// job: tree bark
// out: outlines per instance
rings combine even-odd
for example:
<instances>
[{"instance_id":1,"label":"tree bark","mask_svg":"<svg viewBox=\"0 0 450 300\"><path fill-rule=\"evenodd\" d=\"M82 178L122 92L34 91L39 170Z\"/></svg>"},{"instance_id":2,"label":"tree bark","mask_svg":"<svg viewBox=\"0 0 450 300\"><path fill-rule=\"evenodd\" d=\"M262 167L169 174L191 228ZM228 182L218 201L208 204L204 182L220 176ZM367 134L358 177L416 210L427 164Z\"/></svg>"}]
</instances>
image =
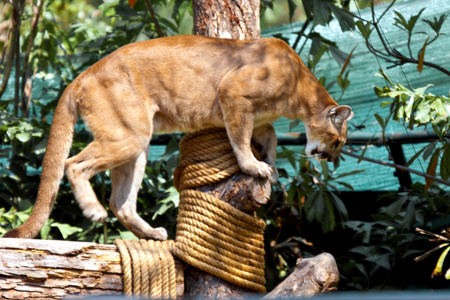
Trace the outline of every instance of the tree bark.
<instances>
[{"instance_id":1,"label":"tree bark","mask_svg":"<svg viewBox=\"0 0 450 300\"><path fill-rule=\"evenodd\" d=\"M105 245L83 242L53 241L21 239L0 239L0 298L11 299L61 299L68 296L81 295L87 296L94 295L106 295L123 294L123 274L120 255L115 245ZM176 262L177 282L177 294L180 299L183 295L184 285L183 268L181 264Z\"/></svg>"},{"instance_id":2,"label":"tree bark","mask_svg":"<svg viewBox=\"0 0 450 300\"><path fill-rule=\"evenodd\" d=\"M260 22L259 18L260 6L260 0L213 0L207 1L197 0L193 0L194 18L194 30L195 34L215 37L237 39L256 39L260 38Z\"/></svg>"}]
</instances>

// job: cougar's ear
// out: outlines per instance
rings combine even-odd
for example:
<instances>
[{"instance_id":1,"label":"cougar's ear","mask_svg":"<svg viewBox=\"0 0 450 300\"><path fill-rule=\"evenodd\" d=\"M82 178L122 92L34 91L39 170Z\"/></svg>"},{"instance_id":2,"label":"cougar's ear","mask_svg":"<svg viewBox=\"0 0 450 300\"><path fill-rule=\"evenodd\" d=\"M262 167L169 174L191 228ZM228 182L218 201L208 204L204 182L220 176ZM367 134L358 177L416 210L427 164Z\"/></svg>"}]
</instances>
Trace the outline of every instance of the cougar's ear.
<instances>
[{"instance_id":1,"label":"cougar's ear","mask_svg":"<svg viewBox=\"0 0 450 300\"><path fill-rule=\"evenodd\" d=\"M349 106L338 106L333 108L329 111L328 115L336 126L340 126L342 125L344 121L348 121L353 118L354 114Z\"/></svg>"}]
</instances>

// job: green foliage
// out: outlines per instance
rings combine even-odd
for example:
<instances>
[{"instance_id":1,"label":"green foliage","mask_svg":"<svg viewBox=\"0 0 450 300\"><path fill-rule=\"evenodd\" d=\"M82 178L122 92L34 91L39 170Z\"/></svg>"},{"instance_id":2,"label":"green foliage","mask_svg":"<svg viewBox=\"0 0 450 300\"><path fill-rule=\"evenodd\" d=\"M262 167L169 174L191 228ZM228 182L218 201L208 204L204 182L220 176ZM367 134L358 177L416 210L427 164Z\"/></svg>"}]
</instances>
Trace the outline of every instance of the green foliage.
<instances>
[{"instance_id":1,"label":"green foliage","mask_svg":"<svg viewBox=\"0 0 450 300\"><path fill-rule=\"evenodd\" d=\"M424 8L420 10L418 14L411 16L408 21L407 21L401 13L397 11L393 12L398 16L394 18L395 23L393 25L405 31L408 33L409 38L411 37L415 26L417 22L425 8Z\"/></svg>"},{"instance_id":2,"label":"green foliage","mask_svg":"<svg viewBox=\"0 0 450 300\"><path fill-rule=\"evenodd\" d=\"M434 31L435 35L431 41L427 43L429 44L433 42L439 37L442 35L446 34L445 33L441 33L441 30L444 22L447 18L449 15L449 13L439 16L439 18L434 17L433 20L424 19L422 21L428 24L433 31ZM420 33L424 34L428 34L425 32L420 32Z\"/></svg>"},{"instance_id":3,"label":"green foliage","mask_svg":"<svg viewBox=\"0 0 450 300\"><path fill-rule=\"evenodd\" d=\"M267 225L268 234L277 233L270 238L271 246L268 256L267 266L271 271L269 284L279 281L289 274L289 269L295 265L296 258L308 254L307 248L312 254L311 244L303 238L304 234L303 227L318 226L323 234L333 234L338 228L342 229L349 216L348 210L340 196L339 185L351 189L353 188L345 181L345 177L362 172L362 170L337 175L335 171L330 168L326 162L319 162L311 158L307 158L304 154L300 156L295 152L283 146L282 150L278 152L278 160L289 163L295 171L295 175L289 174L283 169L279 169L280 180L273 188L272 198L274 203L267 208L262 209Z\"/></svg>"},{"instance_id":4,"label":"green foliage","mask_svg":"<svg viewBox=\"0 0 450 300\"><path fill-rule=\"evenodd\" d=\"M387 204L380 207L377 213L372 215L373 220L367 221L350 220L345 222L345 226L354 232L354 247L350 249L348 254L337 259L341 265L342 275L348 282L347 288L365 289L370 288L381 288L395 278L389 278L399 266L406 261L410 261L419 254L423 253L423 240L414 233L414 227L430 226L432 221L440 218L445 219L449 212L450 193L435 186L431 188L424 194L424 184L417 183L412 186L412 191L407 193L389 194L381 197L379 201ZM382 280L374 280L378 277Z\"/></svg>"},{"instance_id":5,"label":"green foliage","mask_svg":"<svg viewBox=\"0 0 450 300\"><path fill-rule=\"evenodd\" d=\"M62 82L60 86L51 86L43 94L54 94L52 101L43 101L38 97L33 97L31 119L18 118L9 112L13 101L2 101L0 115L0 138L2 146L0 150L0 199L9 210L2 209L0 213L1 234L19 225L29 216L39 183L40 168L45 150L49 128L46 118L50 119L62 92L67 84L87 67L124 44L155 37L155 24L147 9L143 0L139 0L132 9L125 0L108 1L100 5L97 10L81 2L76 4L57 0L49 2L41 16L30 60L37 77L49 80L59 78ZM169 145L161 161L148 161L145 177L138 197L138 207L142 217L154 226L162 226L169 229L169 234L174 235L175 209L178 204L178 193L173 189L172 178L173 171L178 161L177 145L174 139ZM45 239L61 239L103 242L112 242L115 238L130 235L116 217L111 215L103 225L90 222L83 217L65 178L61 184L54 212L41 231L40 236ZM165 35L176 34L186 13L190 13L190 2L178 0L174 4L176 8L170 17L156 16ZM94 177L91 183L99 198L105 206L111 192L109 171ZM78 154L92 139L81 121L76 127L76 132L70 155ZM86 9L87 17L81 22L70 22L67 27L61 26L60 16L72 17L73 10L77 12L75 19L81 14L75 7ZM23 19L23 38L29 40L29 29L27 21L32 17L27 13ZM151 1L155 8L166 5L166 1Z\"/></svg>"},{"instance_id":6,"label":"green foliage","mask_svg":"<svg viewBox=\"0 0 450 300\"><path fill-rule=\"evenodd\" d=\"M5 201L10 205L17 205L20 210L24 210L28 208L30 201L17 201L17 199L24 198L37 188L39 177L37 171L40 167L45 149L46 142L44 133L47 128L44 127L36 121L32 121L16 117L8 113L5 109L0 109L0 139L2 146L0 149L0 168L1 184L5 190L0 190L0 200Z\"/></svg>"},{"instance_id":7,"label":"green foliage","mask_svg":"<svg viewBox=\"0 0 450 300\"><path fill-rule=\"evenodd\" d=\"M392 83L382 69L380 77L384 78L392 87L375 87L375 92L378 97L388 97L393 99L391 101L383 102L382 106L386 106L390 105L393 120L402 122L406 124L410 130L418 126L432 125L433 129L441 140L447 135L449 129L450 105L450 98L443 96L437 96L430 93L425 94L426 90L431 86L431 84L421 88L417 88L412 92L400 84Z\"/></svg>"},{"instance_id":8,"label":"green foliage","mask_svg":"<svg viewBox=\"0 0 450 300\"><path fill-rule=\"evenodd\" d=\"M450 167L449 163L450 145L450 141L448 134L450 127L450 98L443 96L438 96L425 92L430 85L411 91L400 84L393 83L384 72L380 70L381 75L391 87L375 87L375 92L378 97L386 97L392 99L382 103L382 107L390 106L390 114L386 119L382 119L379 115L375 114L376 118L384 132L390 119L403 123L411 130L416 127L423 126L431 126L433 130L439 139L439 146L437 146L437 141L427 145L420 150L408 161L407 165L409 165L422 154L424 160L430 159L427 171L428 174L435 176L437 167L439 165L441 179L448 180L450 177ZM429 180L426 189L430 186L431 182Z\"/></svg>"}]
</instances>

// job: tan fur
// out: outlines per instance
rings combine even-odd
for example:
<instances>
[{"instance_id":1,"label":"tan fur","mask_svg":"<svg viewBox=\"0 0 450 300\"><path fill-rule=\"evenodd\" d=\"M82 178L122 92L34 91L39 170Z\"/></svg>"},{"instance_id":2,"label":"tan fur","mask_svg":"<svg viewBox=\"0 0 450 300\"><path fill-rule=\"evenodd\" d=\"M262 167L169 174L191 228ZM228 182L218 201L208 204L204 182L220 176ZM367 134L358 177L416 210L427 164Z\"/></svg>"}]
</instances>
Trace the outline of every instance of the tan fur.
<instances>
[{"instance_id":1,"label":"tan fur","mask_svg":"<svg viewBox=\"0 0 450 300\"><path fill-rule=\"evenodd\" d=\"M308 136L307 154L322 159L334 160L346 141L347 122L353 115L349 107L338 106L291 48L279 39L264 39L248 41L229 40L195 36L178 36L135 43L122 47L85 71L67 88L56 109L43 164L42 176L35 207L30 217L22 226L9 232L4 236L28 238L36 236L47 219L55 200L64 167L75 196L85 216L100 223L107 217L106 211L98 201L89 182L90 178L101 171L112 169L112 194L110 207L125 226L140 238L166 239L167 235L164 229L151 227L136 214L136 199L147 159L150 140L153 132L193 131L213 127L225 127L242 171L256 177L264 177L276 181L277 174L274 167L276 150L276 136L270 123L282 116L292 119L299 118L304 121ZM71 145L74 126L79 112L94 136L94 140L79 154L66 161ZM255 159L250 150L251 137L261 145L263 162Z\"/></svg>"}]
</instances>

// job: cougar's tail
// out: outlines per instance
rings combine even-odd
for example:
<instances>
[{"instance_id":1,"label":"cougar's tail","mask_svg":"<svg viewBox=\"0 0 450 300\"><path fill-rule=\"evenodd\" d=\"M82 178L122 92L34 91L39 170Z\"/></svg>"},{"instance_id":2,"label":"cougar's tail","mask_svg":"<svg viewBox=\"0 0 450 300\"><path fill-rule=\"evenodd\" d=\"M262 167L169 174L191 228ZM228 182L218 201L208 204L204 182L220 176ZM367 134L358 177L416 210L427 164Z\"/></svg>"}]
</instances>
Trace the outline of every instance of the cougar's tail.
<instances>
[{"instance_id":1,"label":"cougar's tail","mask_svg":"<svg viewBox=\"0 0 450 300\"><path fill-rule=\"evenodd\" d=\"M30 216L21 226L6 233L3 237L20 238L33 238L38 235L42 227L48 219L56 198L61 180L64 174L64 170L65 162L69 154L73 138L74 129L78 114L75 101L71 100L70 93L71 87L69 86L63 94L56 108L50 130L47 147L42 166L41 179L38 191L37 200Z\"/></svg>"}]
</instances>

